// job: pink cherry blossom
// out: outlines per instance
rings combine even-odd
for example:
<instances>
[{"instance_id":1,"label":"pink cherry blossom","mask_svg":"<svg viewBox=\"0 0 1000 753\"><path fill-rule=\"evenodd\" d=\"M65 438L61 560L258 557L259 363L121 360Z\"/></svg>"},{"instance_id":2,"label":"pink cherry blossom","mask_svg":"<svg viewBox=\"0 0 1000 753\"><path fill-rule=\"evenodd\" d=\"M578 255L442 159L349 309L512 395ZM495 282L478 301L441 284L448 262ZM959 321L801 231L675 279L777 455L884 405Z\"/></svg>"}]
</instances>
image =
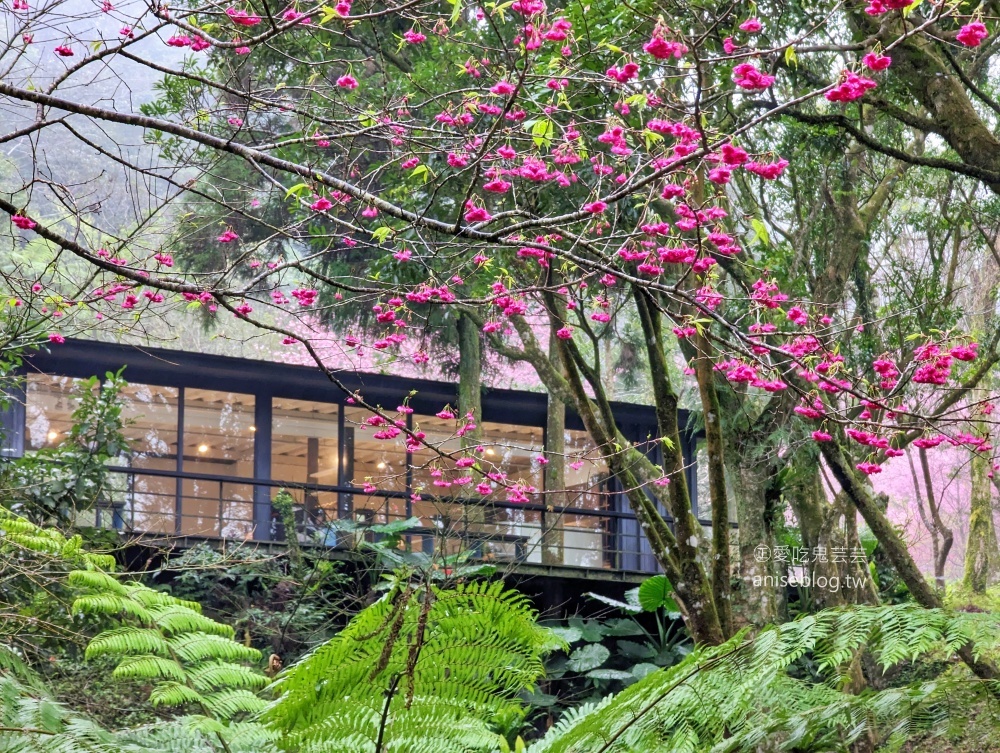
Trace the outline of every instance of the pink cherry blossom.
<instances>
[{"instance_id":1,"label":"pink cherry blossom","mask_svg":"<svg viewBox=\"0 0 1000 753\"><path fill-rule=\"evenodd\" d=\"M225 12L234 24L247 27L255 26L261 22L261 18L255 14L251 14L244 10L238 10L232 7L228 7Z\"/></svg>"},{"instance_id":2,"label":"pink cherry blossom","mask_svg":"<svg viewBox=\"0 0 1000 753\"><path fill-rule=\"evenodd\" d=\"M873 53L867 53L862 59L862 63L871 70L876 72L886 70L892 63L891 57Z\"/></svg>"},{"instance_id":3,"label":"pink cherry blossom","mask_svg":"<svg viewBox=\"0 0 1000 753\"><path fill-rule=\"evenodd\" d=\"M825 97L828 101L844 103L854 101L864 96L867 91L876 87L876 81L860 76L852 71L845 71L843 80L834 88L826 92Z\"/></svg>"},{"instance_id":4,"label":"pink cherry blossom","mask_svg":"<svg viewBox=\"0 0 1000 753\"><path fill-rule=\"evenodd\" d=\"M962 26L956 37L956 40L967 47L978 47L982 41L989 37L989 33L984 23L980 21L975 21Z\"/></svg>"},{"instance_id":5,"label":"pink cherry blossom","mask_svg":"<svg viewBox=\"0 0 1000 753\"><path fill-rule=\"evenodd\" d=\"M733 80L735 84L741 88L751 91L761 91L770 87L775 82L775 77L760 71L751 63L742 63L734 67L733 72Z\"/></svg>"}]
</instances>

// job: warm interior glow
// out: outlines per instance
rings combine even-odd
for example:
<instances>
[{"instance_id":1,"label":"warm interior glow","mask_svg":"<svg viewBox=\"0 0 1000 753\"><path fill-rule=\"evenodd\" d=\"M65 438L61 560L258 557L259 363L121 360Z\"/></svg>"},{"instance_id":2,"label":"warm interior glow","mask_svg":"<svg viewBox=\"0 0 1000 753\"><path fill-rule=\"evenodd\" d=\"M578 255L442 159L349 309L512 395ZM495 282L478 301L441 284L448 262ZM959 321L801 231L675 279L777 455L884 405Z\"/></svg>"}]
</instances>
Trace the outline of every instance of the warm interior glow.
<instances>
[{"instance_id":1,"label":"warm interior glow","mask_svg":"<svg viewBox=\"0 0 1000 753\"><path fill-rule=\"evenodd\" d=\"M491 456L495 455L495 451L491 448L487 448L485 452L487 456L488 455Z\"/></svg>"},{"instance_id":2,"label":"warm interior glow","mask_svg":"<svg viewBox=\"0 0 1000 753\"><path fill-rule=\"evenodd\" d=\"M56 440L59 436L59 432L54 430L50 430L47 435L47 439L51 442Z\"/></svg>"},{"instance_id":3,"label":"warm interior glow","mask_svg":"<svg viewBox=\"0 0 1000 753\"><path fill-rule=\"evenodd\" d=\"M205 453L209 450L209 446L207 444L201 443L203 444L198 445L197 449L199 453Z\"/></svg>"},{"instance_id":4,"label":"warm interior glow","mask_svg":"<svg viewBox=\"0 0 1000 753\"><path fill-rule=\"evenodd\" d=\"M386 468L386 464L384 461L380 461L377 465L378 470L383 470Z\"/></svg>"}]
</instances>

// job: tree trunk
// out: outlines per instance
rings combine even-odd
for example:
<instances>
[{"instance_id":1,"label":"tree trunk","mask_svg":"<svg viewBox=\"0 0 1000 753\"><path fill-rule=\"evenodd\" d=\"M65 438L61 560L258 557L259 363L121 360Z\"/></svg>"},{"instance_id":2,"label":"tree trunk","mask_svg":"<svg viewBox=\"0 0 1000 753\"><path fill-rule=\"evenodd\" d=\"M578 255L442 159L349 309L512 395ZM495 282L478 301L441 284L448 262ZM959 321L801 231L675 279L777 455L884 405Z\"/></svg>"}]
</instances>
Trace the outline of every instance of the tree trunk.
<instances>
[{"instance_id":1,"label":"tree trunk","mask_svg":"<svg viewBox=\"0 0 1000 753\"><path fill-rule=\"evenodd\" d=\"M990 458L980 453L974 453L971 462L971 494L968 539L965 553L963 587L975 593L983 593L988 586L996 582L1000 566L1000 553L994 524L992 504L992 484L989 477L990 469Z\"/></svg>"},{"instance_id":2,"label":"tree trunk","mask_svg":"<svg viewBox=\"0 0 1000 753\"><path fill-rule=\"evenodd\" d=\"M566 417L565 404L552 394L548 395L545 441L545 455L548 463L545 467L546 510L542 513L542 563L548 565L564 565L564 533L562 525L563 514L554 512L552 508L565 506L567 501L565 473L565 439ZM556 368L560 368L554 338L550 338L549 354Z\"/></svg>"},{"instance_id":3,"label":"tree trunk","mask_svg":"<svg viewBox=\"0 0 1000 753\"><path fill-rule=\"evenodd\" d=\"M459 313L457 323L459 348L458 412L461 417L466 418L476 425L475 429L464 434L461 439L462 447L468 449L480 444L482 436L482 343L480 331L474 320L464 313ZM462 504L461 508L462 528L463 535L470 530L483 530L485 522L485 510L482 506Z\"/></svg>"},{"instance_id":4,"label":"tree trunk","mask_svg":"<svg viewBox=\"0 0 1000 753\"><path fill-rule=\"evenodd\" d=\"M879 507L866 487L859 481L839 440L820 444L823 455L844 491L863 517L917 603L927 608L938 609L943 607L942 599L924 578L909 552L904 541L900 538L890 521ZM974 645L970 641L958 650L959 655L976 676L985 680L1000 680L1000 672L990 659L983 657L977 659ZM991 685L991 691L995 696L1000 695L1000 691Z\"/></svg>"},{"instance_id":5,"label":"tree trunk","mask_svg":"<svg viewBox=\"0 0 1000 753\"><path fill-rule=\"evenodd\" d=\"M473 446L477 444L481 435L480 425L482 418L482 344L479 330L473 319L464 313L460 313L457 322L459 341L459 360L458 409L461 416L471 415L478 428L463 436L463 446Z\"/></svg>"},{"instance_id":6,"label":"tree trunk","mask_svg":"<svg viewBox=\"0 0 1000 753\"><path fill-rule=\"evenodd\" d=\"M738 590L732 595L735 602L733 609L734 628L750 625L761 626L779 621L781 598L777 579L785 573L778 571L774 558L776 543L767 505L767 488L774 468L762 462L755 452L747 456L745 446L740 457L734 451L728 455L735 461L730 463L731 488L734 496L738 523L737 535L739 558Z\"/></svg>"},{"instance_id":7,"label":"tree trunk","mask_svg":"<svg viewBox=\"0 0 1000 753\"><path fill-rule=\"evenodd\" d=\"M729 505L727 493L724 454L724 438L719 398L716 388L712 344L703 334L696 334L693 339L698 355L695 360L695 367L704 416L706 452L712 519L711 575L715 601L723 633L728 636L732 634L731 573Z\"/></svg>"},{"instance_id":8,"label":"tree trunk","mask_svg":"<svg viewBox=\"0 0 1000 753\"><path fill-rule=\"evenodd\" d=\"M953 532L944 523L940 515L940 501L934 494L931 472L926 449L919 448L919 455L927 496L928 507L932 523L940 541L940 546L936 553L934 564L935 581L937 589L943 594L946 586L944 573L947 559L953 544Z\"/></svg>"}]
</instances>

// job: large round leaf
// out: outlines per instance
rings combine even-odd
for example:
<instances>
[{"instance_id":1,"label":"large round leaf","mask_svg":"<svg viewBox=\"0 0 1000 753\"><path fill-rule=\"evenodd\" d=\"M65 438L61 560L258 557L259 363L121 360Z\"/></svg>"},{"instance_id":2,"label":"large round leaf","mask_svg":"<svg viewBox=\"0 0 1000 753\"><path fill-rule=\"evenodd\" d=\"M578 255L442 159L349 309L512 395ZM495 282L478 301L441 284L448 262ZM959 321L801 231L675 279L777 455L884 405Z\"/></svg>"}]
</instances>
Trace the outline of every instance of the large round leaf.
<instances>
[{"instance_id":1,"label":"large round leaf","mask_svg":"<svg viewBox=\"0 0 1000 753\"><path fill-rule=\"evenodd\" d=\"M576 628L570 627L551 627L550 629L560 638L570 645L583 639L582 631Z\"/></svg>"},{"instance_id":2,"label":"large round leaf","mask_svg":"<svg viewBox=\"0 0 1000 753\"><path fill-rule=\"evenodd\" d=\"M650 645L626 640L621 640L617 642L617 647L620 653L630 658L637 659L653 659L657 654L656 648Z\"/></svg>"},{"instance_id":3,"label":"large round leaf","mask_svg":"<svg viewBox=\"0 0 1000 753\"><path fill-rule=\"evenodd\" d=\"M654 664L648 663L635 664L631 669L631 674L637 679L642 679L648 675L659 670L661 668Z\"/></svg>"},{"instance_id":4,"label":"large round leaf","mask_svg":"<svg viewBox=\"0 0 1000 753\"><path fill-rule=\"evenodd\" d=\"M587 673L587 677L592 679L605 680L634 681L635 679L632 673L619 670L609 669L596 669Z\"/></svg>"},{"instance_id":5,"label":"large round leaf","mask_svg":"<svg viewBox=\"0 0 1000 753\"><path fill-rule=\"evenodd\" d=\"M567 663L568 668L576 672L587 672L601 666L610 656L610 650L599 644L588 644L577 649L571 654Z\"/></svg>"},{"instance_id":6,"label":"large round leaf","mask_svg":"<svg viewBox=\"0 0 1000 753\"><path fill-rule=\"evenodd\" d=\"M653 612L663 608L671 612L679 611L679 607L672 597L673 587L665 575L660 574L647 579L640 585L638 595L639 603L646 612Z\"/></svg>"}]
</instances>

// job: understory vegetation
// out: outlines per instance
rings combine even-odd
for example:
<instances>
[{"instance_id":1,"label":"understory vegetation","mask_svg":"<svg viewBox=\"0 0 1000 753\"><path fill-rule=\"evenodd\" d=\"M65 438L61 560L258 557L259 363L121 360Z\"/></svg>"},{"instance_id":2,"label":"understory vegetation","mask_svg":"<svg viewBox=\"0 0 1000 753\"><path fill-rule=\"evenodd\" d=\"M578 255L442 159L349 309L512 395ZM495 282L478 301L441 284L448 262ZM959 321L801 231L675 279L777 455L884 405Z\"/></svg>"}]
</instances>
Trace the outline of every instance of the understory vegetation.
<instances>
[{"instance_id":1,"label":"understory vegetation","mask_svg":"<svg viewBox=\"0 0 1000 753\"><path fill-rule=\"evenodd\" d=\"M122 572L105 532L62 533L52 512L48 521L33 522L9 507L0 507L0 552L3 598L9 609L0 625L0 751L182 751L192 753L363 751L412 753L522 751L529 753L659 751L856 751L991 750L997 743L997 686L976 677L966 663L991 660L1000 653L1000 590L973 596L956 588L948 597L953 608L928 609L906 599L887 605L851 605L804 613L787 623L742 629L720 645L695 645L683 625L666 576L651 576L620 601L595 593L588 597L604 617L543 619L525 596L506 586L490 567L449 568L452 574L398 549L400 526L366 548L370 569L363 588L335 562L301 550L266 557L240 547L223 552L202 544L142 574ZM96 400L78 416L100 409ZM35 457L31 464L63 461Z\"/></svg>"}]
</instances>

